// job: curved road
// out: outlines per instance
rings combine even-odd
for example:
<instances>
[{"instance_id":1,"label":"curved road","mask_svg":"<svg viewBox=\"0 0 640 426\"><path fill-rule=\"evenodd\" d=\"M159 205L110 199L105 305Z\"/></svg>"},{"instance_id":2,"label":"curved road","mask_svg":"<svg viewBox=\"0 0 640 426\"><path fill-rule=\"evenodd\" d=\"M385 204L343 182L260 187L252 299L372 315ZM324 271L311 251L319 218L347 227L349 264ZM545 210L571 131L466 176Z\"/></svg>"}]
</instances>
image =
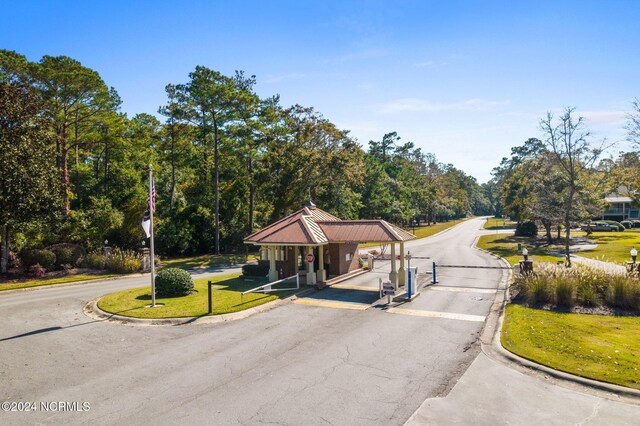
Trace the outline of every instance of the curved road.
<instances>
[{"instance_id":1,"label":"curved road","mask_svg":"<svg viewBox=\"0 0 640 426\"><path fill-rule=\"evenodd\" d=\"M327 289L272 310L238 321L220 324L195 324L180 326L129 326L91 320L81 312L87 301L117 289L140 285L146 278L128 279L0 295L3 324L0 333L0 393L2 400L39 403L68 402L70 411L0 412L0 424L115 424L247 424L267 423L290 424L403 424L426 399L446 395L480 352L478 339L504 271L496 269L441 269L437 286L428 288L411 303L397 304L391 309L377 301L377 293L359 287L376 286L389 262L380 262L376 270L341 284L343 288ZM471 247L484 222L474 218L432 238L411 242L407 246L413 255L432 258L411 261L421 272L430 270L432 259L439 263L500 266L496 259Z\"/></svg>"}]
</instances>

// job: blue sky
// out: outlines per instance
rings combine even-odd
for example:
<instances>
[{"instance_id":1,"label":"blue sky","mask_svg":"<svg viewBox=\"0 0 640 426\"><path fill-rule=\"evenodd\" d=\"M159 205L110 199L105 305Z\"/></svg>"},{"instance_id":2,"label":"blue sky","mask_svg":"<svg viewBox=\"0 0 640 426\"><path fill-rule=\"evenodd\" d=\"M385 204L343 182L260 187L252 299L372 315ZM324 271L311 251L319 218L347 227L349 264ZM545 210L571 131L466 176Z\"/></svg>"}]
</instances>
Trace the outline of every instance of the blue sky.
<instances>
[{"instance_id":1,"label":"blue sky","mask_svg":"<svg viewBox=\"0 0 640 426\"><path fill-rule=\"evenodd\" d=\"M154 113L165 102L164 85L185 82L197 64L231 75L237 69L258 76L257 92L264 97L280 93L282 104L312 106L341 128L348 129L363 146L390 131L397 131L400 136L484 182L504 155L530 137L541 137L537 124L547 111L557 112L570 105L585 117L595 143L604 138L618 143L613 152L627 149L623 127L633 99L640 96L640 1L345 1L56 1L2 0L0 20L0 48L14 50L37 62L43 55L67 55L98 71L107 84L116 88L123 100L122 110L132 116L139 112Z\"/></svg>"}]
</instances>

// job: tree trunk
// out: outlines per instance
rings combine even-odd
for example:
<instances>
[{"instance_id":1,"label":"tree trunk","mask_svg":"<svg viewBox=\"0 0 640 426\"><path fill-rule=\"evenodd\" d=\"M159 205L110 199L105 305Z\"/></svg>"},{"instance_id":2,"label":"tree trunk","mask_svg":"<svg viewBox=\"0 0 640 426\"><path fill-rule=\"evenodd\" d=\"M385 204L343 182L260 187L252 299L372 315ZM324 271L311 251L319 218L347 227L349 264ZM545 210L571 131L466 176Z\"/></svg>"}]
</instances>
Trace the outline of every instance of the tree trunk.
<instances>
[{"instance_id":1,"label":"tree trunk","mask_svg":"<svg viewBox=\"0 0 640 426\"><path fill-rule=\"evenodd\" d=\"M174 199L176 181L175 172L175 130L173 122L170 126L171 150L171 177L170 200L170 217L173 217Z\"/></svg>"},{"instance_id":2,"label":"tree trunk","mask_svg":"<svg viewBox=\"0 0 640 426\"><path fill-rule=\"evenodd\" d=\"M219 178L218 137L218 127L215 118L213 122L214 126L214 180L215 202L215 254L218 255L220 254L220 240L219 217Z\"/></svg>"},{"instance_id":3,"label":"tree trunk","mask_svg":"<svg viewBox=\"0 0 640 426\"><path fill-rule=\"evenodd\" d=\"M551 245L553 241L552 242L551 223L550 221L543 220L542 223L545 229L546 233L547 242L550 246Z\"/></svg>"},{"instance_id":4,"label":"tree trunk","mask_svg":"<svg viewBox=\"0 0 640 426\"><path fill-rule=\"evenodd\" d=\"M570 188L567 200L567 204L565 214L565 254L567 263L567 267L571 267L570 248L570 222L572 207L573 199L575 192L575 185L572 184Z\"/></svg>"},{"instance_id":5,"label":"tree trunk","mask_svg":"<svg viewBox=\"0 0 640 426\"><path fill-rule=\"evenodd\" d=\"M105 198L108 194L108 183L109 177L108 173L109 167L109 146L108 135L105 135L105 167L104 171L105 179L104 186Z\"/></svg>"},{"instance_id":6,"label":"tree trunk","mask_svg":"<svg viewBox=\"0 0 640 426\"><path fill-rule=\"evenodd\" d=\"M80 192L80 187L79 164L79 154L78 131L78 114L76 111L76 118L74 126L74 132L75 154L75 175L76 199L79 200L81 199Z\"/></svg>"},{"instance_id":7,"label":"tree trunk","mask_svg":"<svg viewBox=\"0 0 640 426\"><path fill-rule=\"evenodd\" d=\"M62 175L63 195L63 207L65 215L68 216L70 211L69 186L69 182L68 163L67 158L68 154L67 137L67 129L66 125L63 125L59 140L59 151L60 167Z\"/></svg>"},{"instance_id":8,"label":"tree trunk","mask_svg":"<svg viewBox=\"0 0 640 426\"><path fill-rule=\"evenodd\" d=\"M254 223L254 205L255 189L255 185L253 177L253 164L251 156L249 156L248 159L249 188L249 233L253 233Z\"/></svg>"},{"instance_id":9,"label":"tree trunk","mask_svg":"<svg viewBox=\"0 0 640 426\"><path fill-rule=\"evenodd\" d=\"M2 228L2 235L0 235L2 242L0 249L2 253L0 261L0 273L5 274L8 272L8 264L10 245L10 231L8 226L4 225Z\"/></svg>"}]
</instances>

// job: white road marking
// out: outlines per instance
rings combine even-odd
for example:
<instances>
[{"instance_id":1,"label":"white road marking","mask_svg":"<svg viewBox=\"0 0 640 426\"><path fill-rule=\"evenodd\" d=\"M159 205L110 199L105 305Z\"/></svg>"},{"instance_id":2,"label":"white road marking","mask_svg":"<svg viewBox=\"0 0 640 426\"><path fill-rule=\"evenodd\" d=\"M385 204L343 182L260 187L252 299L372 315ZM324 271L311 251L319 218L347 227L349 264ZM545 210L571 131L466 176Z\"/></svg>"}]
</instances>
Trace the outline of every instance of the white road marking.
<instances>
[{"instance_id":1,"label":"white road marking","mask_svg":"<svg viewBox=\"0 0 640 426\"><path fill-rule=\"evenodd\" d=\"M325 307L329 308L342 309L361 310L365 310L371 306L367 304L337 301L324 300L305 298L301 298L294 301L294 303L299 304L310 306Z\"/></svg>"},{"instance_id":2,"label":"white road marking","mask_svg":"<svg viewBox=\"0 0 640 426\"><path fill-rule=\"evenodd\" d=\"M359 290L370 291L379 292L379 288L376 287L366 286L349 285L343 284L336 284L329 287L332 288L338 289L353 290Z\"/></svg>"},{"instance_id":3,"label":"white road marking","mask_svg":"<svg viewBox=\"0 0 640 426\"><path fill-rule=\"evenodd\" d=\"M482 289L470 287L440 287L442 286L430 286L424 289L427 290L433 291L454 292L464 292L473 293L492 294L496 293L497 289Z\"/></svg>"},{"instance_id":4,"label":"white road marking","mask_svg":"<svg viewBox=\"0 0 640 426\"><path fill-rule=\"evenodd\" d=\"M393 308L388 308L386 312L398 314L418 316L436 318L459 320L477 322L485 322L486 316L453 313L432 311L415 310L411 309Z\"/></svg>"}]
</instances>

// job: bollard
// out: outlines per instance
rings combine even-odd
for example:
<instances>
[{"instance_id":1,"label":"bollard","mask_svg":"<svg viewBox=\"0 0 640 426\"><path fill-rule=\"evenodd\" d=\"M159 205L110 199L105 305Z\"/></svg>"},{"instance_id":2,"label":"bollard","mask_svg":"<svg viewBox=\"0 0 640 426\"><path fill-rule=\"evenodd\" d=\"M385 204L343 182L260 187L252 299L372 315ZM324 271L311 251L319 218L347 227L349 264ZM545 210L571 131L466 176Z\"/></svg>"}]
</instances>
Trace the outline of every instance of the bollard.
<instances>
[{"instance_id":1,"label":"bollard","mask_svg":"<svg viewBox=\"0 0 640 426\"><path fill-rule=\"evenodd\" d=\"M212 314L212 282L210 281L208 281L208 313L211 314Z\"/></svg>"},{"instance_id":2,"label":"bollard","mask_svg":"<svg viewBox=\"0 0 640 426\"><path fill-rule=\"evenodd\" d=\"M433 270L432 279L432 284L434 284L434 286L437 282L436 271L436 262L433 262L432 265Z\"/></svg>"}]
</instances>

